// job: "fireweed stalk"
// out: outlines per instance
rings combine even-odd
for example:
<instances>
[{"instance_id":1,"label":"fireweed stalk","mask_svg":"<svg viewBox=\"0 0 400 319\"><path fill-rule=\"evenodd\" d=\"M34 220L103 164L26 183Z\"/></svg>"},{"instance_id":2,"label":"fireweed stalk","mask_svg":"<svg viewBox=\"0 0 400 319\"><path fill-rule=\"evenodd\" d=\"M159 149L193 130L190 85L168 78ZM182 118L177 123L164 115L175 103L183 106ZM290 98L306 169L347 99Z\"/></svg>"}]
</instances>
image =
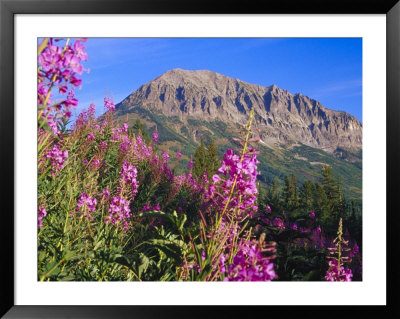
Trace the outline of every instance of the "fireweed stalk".
<instances>
[{"instance_id":1,"label":"fireweed stalk","mask_svg":"<svg viewBox=\"0 0 400 319\"><path fill-rule=\"evenodd\" d=\"M81 42L85 39L77 39L71 45L69 37L65 42L63 48L58 47L55 43L58 40L46 38L38 45L38 88L37 92L38 112L38 128L45 128L49 132L42 141L38 142L38 150L40 155L43 148L52 137L60 137L60 133L58 125L62 123L67 123L71 115L71 107L76 107L78 103L74 93L74 88L80 86L82 81L77 77L84 71L81 62L87 60L87 55L84 50L84 46ZM54 88L58 88L58 93L59 99L53 103L50 99L53 95Z\"/></svg>"},{"instance_id":2,"label":"fireweed stalk","mask_svg":"<svg viewBox=\"0 0 400 319\"><path fill-rule=\"evenodd\" d=\"M257 207L253 205L256 199L257 189L255 185L257 172L256 167L257 162L255 150L247 148L250 138L252 121L255 113L252 109L247 123L245 127L246 133L240 158L231 149L225 153L219 173L230 176L226 181L217 175L212 178L213 182L209 187L207 196L212 207L222 210L216 213L214 223L208 227L203 214L200 223L200 231L203 250L201 258L197 257L199 275L198 280L212 281L217 280L235 280L244 281L271 280L275 278L275 273L270 259L262 254L267 251L273 251L274 247L261 247L261 243L251 240L251 230L244 233L245 226L243 223L247 216L252 214L251 209L257 210ZM194 244L191 244L195 251Z\"/></svg>"},{"instance_id":3,"label":"fireweed stalk","mask_svg":"<svg viewBox=\"0 0 400 319\"><path fill-rule=\"evenodd\" d=\"M333 241L334 247L328 247L329 253L328 260L329 258L329 268L326 274L325 279L328 281L352 281L353 275L351 269L344 267L344 263L351 262L350 257L342 255L345 252L349 252L351 248L346 248L349 242L343 238L343 231L342 218L340 218L337 236Z\"/></svg>"}]
</instances>

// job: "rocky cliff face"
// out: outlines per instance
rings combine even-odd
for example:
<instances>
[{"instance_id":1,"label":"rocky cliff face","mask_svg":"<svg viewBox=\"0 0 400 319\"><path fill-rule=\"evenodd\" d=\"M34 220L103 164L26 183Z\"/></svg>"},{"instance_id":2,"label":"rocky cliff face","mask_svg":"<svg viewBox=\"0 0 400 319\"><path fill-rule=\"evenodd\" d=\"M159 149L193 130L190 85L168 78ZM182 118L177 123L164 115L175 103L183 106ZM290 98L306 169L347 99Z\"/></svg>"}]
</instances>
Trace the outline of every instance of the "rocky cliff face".
<instances>
[{"instance_id":1,"label":"rocky cliff face","mask_svg":"<svg viewBox=\"0 0 400 319\"><path fill-rule=\"evenodd\" d=\"M331 153L338 147L355 150L362 149L362 124L353 116L345 112L333 111L322 106L319 102L301 94L292 94L274 85L267 87L251 84L210 71L189 71L178 69L173 69L142 86L117 105L117 115L138 106L151 110L157 110L167 116L177 116L182 120L190 118L208 121L218 120L227 123L246 123L250 109L254 108L256 115L256 125L263 143L268 145L293 143L300 142L309 146L319 148Z\"/></svg>"}]
</instances>

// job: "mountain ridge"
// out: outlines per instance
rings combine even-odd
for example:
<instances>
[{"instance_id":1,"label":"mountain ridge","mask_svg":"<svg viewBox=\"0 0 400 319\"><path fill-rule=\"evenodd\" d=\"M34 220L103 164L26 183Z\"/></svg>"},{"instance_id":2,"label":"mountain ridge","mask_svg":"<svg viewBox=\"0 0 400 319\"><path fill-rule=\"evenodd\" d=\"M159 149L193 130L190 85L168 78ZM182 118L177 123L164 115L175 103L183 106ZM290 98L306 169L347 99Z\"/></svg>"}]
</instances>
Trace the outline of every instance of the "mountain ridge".
<instances>
[{"instance_id":1,"label":"mountain ridge","mask_svg":"<svg viewBox=\"0 0 400 319\"><path fill-rule=\"evenodd\" d=\"M181 120L194 119L242 124L247 121L249 110L254 107L256 118L255 128L259 131L260 138L265 145L275 147L281 144L292 144L301 143L308 146L318 148L332 154L339 148L355 151L362 149L362 123L352 115L343 111L335 111L325 107L319 102L300 93L293 94L274 85L266 86L252 84L215 72L207 70L194 70L172 69L141 86L117 105L117 112L122 113L139 106L151 110L160 112L168 117L176 116Z\"/></svg>"}]
</instances>

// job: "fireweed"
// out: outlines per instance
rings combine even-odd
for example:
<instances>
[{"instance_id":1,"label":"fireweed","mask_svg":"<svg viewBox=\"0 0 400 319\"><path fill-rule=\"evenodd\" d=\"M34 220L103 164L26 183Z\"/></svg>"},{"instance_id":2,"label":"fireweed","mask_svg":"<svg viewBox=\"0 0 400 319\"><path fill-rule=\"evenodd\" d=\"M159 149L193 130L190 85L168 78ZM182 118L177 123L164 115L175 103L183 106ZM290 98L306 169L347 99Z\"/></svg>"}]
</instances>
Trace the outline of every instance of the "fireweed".
<instances>
[{"instance_id":1,"label":"fireweed","mask_svg":"<svg viewBox=\"0 0 400 319\"><path fill-rule=\"evenodd\" d=\"M251 231L245 229L244 223L247 218L252 217L258 208L255 204L257 191L256 183L257 169L257 153L253 148L248 147L251 131L251 124L254 116L254 112L252 108L246 128L246 134L241 155L236 155L232 149L227 150L217 174L212 177L212 183L208 187L205 197L208 205L203 206L207 216L203 216L200 222L201 241L204 253L200 254L193 241L192 246L196 256L195 264L189 264L185 261L183 268L183 276L189 276L189 268L191 273L198 280L212 281L216 280L235 281L271 280L275 278L274 266L268 257L263 254L261 246L266 244L250 241ZM269 245L268 250L274 251L273 245ZM206 217L212 216L207 224ZM196 268L198 274L193 273Z\"/></svg>"},{"instance_id":2,"label":"fireweed","mask_svg":"<svg viewBox=\"0 0 400 319\"><path fill-rule=\"evenodd\" d=\"M353 275L351 269L344 267L344 264L351 262L351 257L344 255L349 253L351 249L346 246L350 243L343 238L343 231L342 218L340 218L337 236L333 241L334 247L328 248L329 252L329 256L326 257L329 259L329 268L327 272L325 277L327 281L352 281Z\"/></svg>"},{"instance_id":3,"label":"fireweed","mask_svg":"<svg viewBox=\"0 0 400 319\"><path fill-rule=\"evenodd\" d=\"M78 102L74 95L74 88L80 86L82 82L78 76L82 74L84 70L82 62L87 60L87 55L84 50L83 42L87 40L83 39L78 39L72 44L68 38L62 48L56 45L57 39L49 39L45 38L40 44L38 48L38 117L39 127L43 127L46 123L50 127L53 134L58 135L60 132L57 126L63 119L68 120L71 116L71 109L77 106ZM53 90L58 90L57 94L57 98L53 102L52 97L56 97ZM67 97L64 96L68 92Z\"/></svg>"}]
</instances>

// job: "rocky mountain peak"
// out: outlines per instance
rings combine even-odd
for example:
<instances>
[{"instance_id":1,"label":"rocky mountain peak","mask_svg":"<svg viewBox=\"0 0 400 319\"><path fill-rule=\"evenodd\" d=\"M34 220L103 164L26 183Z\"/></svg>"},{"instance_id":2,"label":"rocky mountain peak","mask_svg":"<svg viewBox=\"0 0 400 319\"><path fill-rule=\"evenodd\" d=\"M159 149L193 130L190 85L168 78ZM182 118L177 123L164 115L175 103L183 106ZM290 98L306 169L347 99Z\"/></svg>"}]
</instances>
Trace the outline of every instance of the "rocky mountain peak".
<instances>
[{"instance_id":1,"label":"rocky mountain peak","mask_svg":"<svg viewBox=\"0 0 400 319\"><path fill-rule=\"evenodd\" d=\"M319 148L332 153L337 147L357 150L362 148L362 124L353 116L345 112L334 111L324 107L317 101L299 93L293 94L274 85L267 87L249 83L207 70L198 70L194 71L179 69L172 69L144 85L127 97L117 106L118 112L122 113L129 109L137 107L142 107L162 113L167 116L177 116L181 119L198 119L206 121L221 121L229 124L246 122L251 108L255 110L257 121L256 125L260 132L260 136L264 144L272 146L279 144L295 143L300 142L306 145Z\"/></svg>"}]
</instances>

